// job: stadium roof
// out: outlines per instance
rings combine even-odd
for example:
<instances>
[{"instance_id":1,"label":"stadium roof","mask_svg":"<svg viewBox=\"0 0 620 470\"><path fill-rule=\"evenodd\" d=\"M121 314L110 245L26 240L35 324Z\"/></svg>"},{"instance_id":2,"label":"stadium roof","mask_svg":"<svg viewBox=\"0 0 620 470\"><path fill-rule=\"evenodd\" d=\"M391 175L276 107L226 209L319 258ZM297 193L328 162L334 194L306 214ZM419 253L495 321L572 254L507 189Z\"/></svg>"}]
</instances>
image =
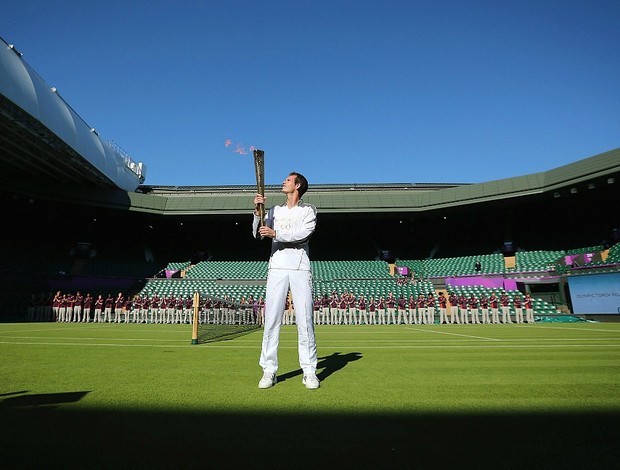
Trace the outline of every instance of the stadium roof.
<instances>
[{"instance_id":1,"label":"stadium roof","mask_svg":"<svg viewBox=\"0 0 620 470\"><path fill-rule=\"evenodd\" d=\"M316 206L323 213L419 212L536 196L551 198L572 197L577 193L620 184L620 148L544 172L475 184L433 183L355 184L312 185L304 197L305 201ZM237 215L252 211L256 187L245 185L232 186L140 186L136 192L127 192L102 188L60 187L52 193L31 187L31 192L38 193L42 197L70 202L171 216L182 215ZM271 203L277 202L281 196L279 185L268 185L265 191Z\"/></svg>"},{"instance_id":2,"label":"stadium roof","mask_svg":"<svg viewBox=\"0 0 620 470\"><path fill-rule=\"evenodd\" d=\"M304 197L305 201L316 206L322 213L355 212L417 212L546 193L554 197L570 194L571 190L586 190L609 184L620 184L620 149L611 151L545 172L474 184L422 183L343 185L313 185ZM139 189L146 194L130 194L132 208L139 210L154 210L163 214L230 213L246 212L253 209L252 197L256 190L254 186L198 187L144 186ZM274 202L279 197L280 185L266 186L266 195Z\"/></svg>"},{"instance_id":3,"label":"stadium roof","mask_svg":"<svg viewBox=\"0 0 620 470\"><path fill-rule=\"evenodd\" d=\"M90 127L61 96L55 87L51 87L23 60L20 52L0 38L0 164L3 170L2 180L10 181L14 179L31 181L35 184L65 184L87 186L96 186L134 190L143 179L145 169L142 164L135 162L117 145L110 141L103 141L95 129Z\"/></svg>"}]
</instances>

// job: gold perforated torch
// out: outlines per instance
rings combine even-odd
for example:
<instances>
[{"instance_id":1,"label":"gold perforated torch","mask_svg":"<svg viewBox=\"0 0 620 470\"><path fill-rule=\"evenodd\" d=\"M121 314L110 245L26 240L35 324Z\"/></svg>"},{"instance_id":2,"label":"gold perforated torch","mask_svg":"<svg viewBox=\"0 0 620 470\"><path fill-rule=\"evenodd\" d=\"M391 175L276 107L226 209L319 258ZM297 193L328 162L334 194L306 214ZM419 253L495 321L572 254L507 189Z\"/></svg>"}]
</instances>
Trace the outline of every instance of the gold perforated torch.
<instances>
[{"instance_id":1,"label":"gold perforated torch","mask_svg":"<svg viewBox=\"0 0 620 470\"><path fill-rule=\"evenodd\" d=\"M264 150L253 149L253 154L255 166L255 171L257 187L257 193L264 197L265 188L264 179ZM260 222L260 226L265 226L265 208L264 204L259 204L257 208L259 214Z\"/></svg>"}]
</instances>

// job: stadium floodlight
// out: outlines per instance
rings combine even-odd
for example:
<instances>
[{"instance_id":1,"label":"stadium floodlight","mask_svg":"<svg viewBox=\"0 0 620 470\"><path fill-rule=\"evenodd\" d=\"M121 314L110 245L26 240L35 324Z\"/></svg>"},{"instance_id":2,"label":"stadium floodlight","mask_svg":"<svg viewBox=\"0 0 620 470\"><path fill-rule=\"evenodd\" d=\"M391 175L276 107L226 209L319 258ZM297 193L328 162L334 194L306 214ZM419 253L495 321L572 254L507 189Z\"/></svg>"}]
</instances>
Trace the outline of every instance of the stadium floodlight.
<instances>
[{"instance_id":1,"label":"stadium floodlight","mask_svg":"<svg viewBox=\"0 0 620 470\"><path fill-rule=\"evenodd\" d=\"M13 44L9 44L9 48L19 57L22 57L23 55L22 53L17 50Z\"/></svg>"}]
</instances>

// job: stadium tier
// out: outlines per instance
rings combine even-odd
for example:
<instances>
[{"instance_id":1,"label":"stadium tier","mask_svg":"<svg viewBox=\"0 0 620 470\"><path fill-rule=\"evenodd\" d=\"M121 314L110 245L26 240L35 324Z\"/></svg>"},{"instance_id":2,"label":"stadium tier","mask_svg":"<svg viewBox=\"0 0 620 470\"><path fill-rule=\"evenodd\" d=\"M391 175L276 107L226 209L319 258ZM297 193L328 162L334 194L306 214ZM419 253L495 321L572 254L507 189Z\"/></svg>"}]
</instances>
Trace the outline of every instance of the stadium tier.
<instances>
[{"instance_id":1,"label":"stadium tier","mask_svg":"<svg viewBox=\"0 0 620 470\"><path fill-rule=\"evenodd\" d=\"M594 245L596 246L591 246L567 250L566 253L567 255L580 254L599 252L605 249L603 245Z\"/></svg>"},{"instance_id":2,"label":"stadium tier","mask_svg":"<svg viewBox=\"0 0 620 470\"><path fill-rule=\"evenodd\" d=\"M529 251L517 252L515 255L515 272L545 272L552 271L555 267L557 262L565 255L565 251L551 251L538 250L534 251Z\"/></svg>"},{"instance_id":3,"label":"stadium tier","mask_svg":"<svg viewBox=\"0 0 620 470\"><path fill-rule=\"evenodd\" d=\"M262 279L266 277L267 273L267 261L249 261L245 262L223 261L202 261L186 269L186 279Z\"/></svg>"},{"instance_id":4,"label":"stadium tier","mask_svg":"<svg viewBox=\"0 0 620 470\"><path fill-rule=\"evenodd\" d=\"M176 271L183 270L189 268L191 264L190 261L185 261L183 262L169 262L166 267L165 270Z\"/></svg>"},{"instance_id":5,"label":"stadium tier","mask_svg":"<svg viewBox=\"0 0 620 470\"><path fill-rule=\"evenodd\" d=\"M421 260L396 260L396 266L409 268L408 276L394 275L388 262L376 260L323 261L312 261L315 297L349 292L357 297L374 298L386 297L390 294L404 298L433 295L440 291L479 297L506 293L510 301L510 309L513 315L515 310L513 303L515 296L524 294L516 289L478 285L462 285L450 284L456 279L462 282L468 279L476 280L482 277L492 279L514 278L527 283L529 279L537 282L541 276L557 276L562 263L566 256L574 256L602 249L602 245L575 249L519 251L515 254L515 268L507 270L505 256L499 253ZM236 301L243 299L264 297L268 261L202 261L190 267L188 261L169 263L168 268L185 269L185 279L149 279L140 295L178 296L185 297L197 292L204 295ZM558 315L558 306L541 298L534 298L535 315L542 317ZM618 261L620 257L620 244L616 244L608 252L606 265L615 271L620 268Z\"/></svg>"},{"instance_id":6,"label":"stadium tier","mask_svg":"<svg viewBox=\"0 0 620 470\"><path fill-rule=\"evenodd\" d=\"M389 274L389 268L386 262L382 261L312 261L313 275L315 279L326 281L340 279L349 279L353 278L360 279L369 279L382 278Z\"/></svg>"},{"instance_id":7,"label":"stadium tier","mask_svg":"<svg viewBox=\"0 0 620 470\"><path fill-rule=\"evenodd\" d=\"M361 297L377 299L389 296L409 298L452 291L459 295L489 296L494 290L498 296L504 292L508 294L511 304L510 310L514 314L513 298L520 292L524 293L525 285L530 285L527 290L540 286L541 279L547 278L556 285L554 293L543 291L545 299L537 298L533 289L535 315L540 318L558 315L560 306L564 314L568 312L558 286L558 277L578 273L620 273L620 242L606 250L597 245L577 249L518 251L514 255L515 267L507 270L505 256L497 253L433 259L397 259L395 266L380 260L312 261L315 296L349 293ZM197 292L204 296L238 302L244 300L264 298L268 261L202 261L192 264L189 260L168 262L163 270L153 262L107 259L73 259L69 264L66 257L41 256L39 260L20 264L7 250L4 260L16 263L14 272L31 273L35 262L37 269L54 273L66 268L68 274L62 273L57 284L60 290L68 291L64 286L78 279L86 283L73 290L106 295L121 291L129 298L136 294L143 297L161 296L187 300ZM27 292L20 287L17 277L13 297L7 295L6 304L15 310L21 310L25 305L34 303L32 291ZM476 284L481 280L488 280L493 286ZM35 302L47 302L42 296ZM145 280L136 284L134 277ZM520 291L516 289L517 283L521 283ZM404 266L408 271L399 271Z\"/></svg>"},{"instance_id":8,"label":"stadium tier","mask_svg":"<svg viewBox=\"0 0 620 470\"><path fill-rule=\"evenodd\" d=\"M441 279L476 279L480 276L493 278L519 275L521 280L537 274L556 274L558 260L562 260L567 253L589 252L593 247L561 251L547 251L541 250L516 252L516 268L508 272L505 268L505 260L503 254L488 254L429 260L398 260L396 265L408 267L411 271L409 276L391 275L389 264L384 261L312 261L315 296L328 296L350 292L357 297L374 298L386 297L390 294L405 298L433 295L440 291L479 297L506 293L510 300L510 310L514 315L513 299L520 291L496 287L492 288L479 285L454 285L437 282ZM168 296L186 298L196 293L215 298L224 298L234 302L250 298L259 299L265 296L265 282L268 266L268 261L203 261L191 266L188 261L168 263L167 269L185 269L185 277L172 279L149 279L140 293L141 296ZM540 298L534 298L534 314L540 317L558 315L558 307ZM615 245L609 252L609 260L619 256L620 245ZM406 278L407 282L398 281Z\"/></svg>"},{"instance_id":9,"label":"stadium tier","mask_svg":"<svg viewBox=\"0 0 620 470\"><path fill-rule=\"evenodd\" d=\"M436 259L420 260L402 260L398 261L398 265L407 266L415 273L425 277L438 277L455 276L478 275L483 274L487 275L504 274L506 270L504 258L503 254L487 254L481 255ZM479 268L476 267L478 262L480 263Z\"/></svg>"}]
</instances>

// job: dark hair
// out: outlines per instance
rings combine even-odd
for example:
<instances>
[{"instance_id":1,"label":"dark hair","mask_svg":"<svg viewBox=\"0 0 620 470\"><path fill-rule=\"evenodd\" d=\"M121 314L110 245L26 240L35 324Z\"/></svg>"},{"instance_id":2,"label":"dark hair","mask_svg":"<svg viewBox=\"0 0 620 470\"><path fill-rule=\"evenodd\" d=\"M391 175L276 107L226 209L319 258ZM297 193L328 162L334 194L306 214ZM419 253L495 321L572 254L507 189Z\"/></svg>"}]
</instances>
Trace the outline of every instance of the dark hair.
<instances>
[{"instance_id":1,"label":"dark hair","mask_svg":"<svg viewBox=\"0 0 620 470\"><path fill-rule=\"evenodd\" d=\"M300 199L303 195L304 195L308 188L308 182L306 178L301 174L296 172L292 172L288 175L293 176L295 176L295 183L300 185L298 190Z\"/></svg>"}]
</instances>

